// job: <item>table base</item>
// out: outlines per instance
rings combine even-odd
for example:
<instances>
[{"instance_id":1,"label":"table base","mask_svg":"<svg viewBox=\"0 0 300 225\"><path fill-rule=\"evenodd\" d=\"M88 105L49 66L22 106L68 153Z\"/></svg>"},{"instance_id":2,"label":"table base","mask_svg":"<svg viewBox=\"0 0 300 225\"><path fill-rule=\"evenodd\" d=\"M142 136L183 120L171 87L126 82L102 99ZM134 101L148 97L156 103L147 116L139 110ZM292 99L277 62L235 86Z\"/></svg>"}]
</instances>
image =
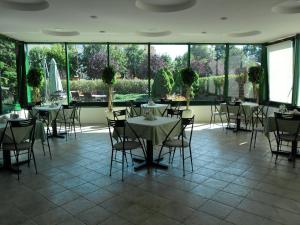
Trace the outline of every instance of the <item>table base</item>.
<instances>
[{"instance_id":1,"label":"table base","mask_svg":"<svg viewBox=\"0 0 300 225\"><path fill-rule=\"evenodd\" d=\"M135 166L134 169L136 171L141 170L147 168L154 168L166 170L168 169L168 165L163 164L163 163L154 162L150 163L145 161L144 162L139 164L140 165Z\"/></svg>"}]
</instances>

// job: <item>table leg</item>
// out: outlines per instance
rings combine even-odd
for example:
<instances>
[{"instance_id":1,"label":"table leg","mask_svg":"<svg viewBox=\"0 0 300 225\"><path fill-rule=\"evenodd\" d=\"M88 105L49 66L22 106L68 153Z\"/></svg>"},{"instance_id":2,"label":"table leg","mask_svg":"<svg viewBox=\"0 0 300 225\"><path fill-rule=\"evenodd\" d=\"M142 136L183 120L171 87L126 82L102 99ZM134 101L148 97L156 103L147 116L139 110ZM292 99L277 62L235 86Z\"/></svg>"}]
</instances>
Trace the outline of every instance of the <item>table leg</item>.
<instances>
[{"instance_id":1,"label":"table leg","mask_svg":"<svg viewBox=\"0 0 300 225\"><path fill-rule=\"evenodd\" d=\"M57 129L57 125L56 120L53 120L51 125L52 127L52 135L48 137L59 138L65 138L65 136L60 134L58 134Z\"/></svg>"},{"instance_id":2,"label":"table leg","mask_svg":"<svg viewBox=\"0 0 300 225\"><path fill-rule=\"evenodd\" d=\"M147 145L146 154L147 156L146 161L138 165L134 168L136 171L142 169L147 168L148 170L154 167L155 168L164 169L168 169L168 166L161 163L158 163L158 158L157 160L153 160L153 144L151 140L147 140Z\"/></svg>"}]
</instances>

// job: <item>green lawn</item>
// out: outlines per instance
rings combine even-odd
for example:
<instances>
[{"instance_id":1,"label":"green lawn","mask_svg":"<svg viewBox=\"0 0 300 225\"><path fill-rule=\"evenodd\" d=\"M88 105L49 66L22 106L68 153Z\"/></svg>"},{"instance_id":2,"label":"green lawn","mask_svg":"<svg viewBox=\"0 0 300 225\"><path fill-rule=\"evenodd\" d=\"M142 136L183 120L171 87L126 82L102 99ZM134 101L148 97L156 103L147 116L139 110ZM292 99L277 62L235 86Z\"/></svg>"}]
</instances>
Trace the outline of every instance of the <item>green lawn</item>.
<instances>
[{"instance_id":1,"label":"green lawn","mask_svg":"<svg viewBox=\"0 0 300 225\"><path fill-rule=\"evenodd\" d=\"M147 101L148 99L148 94L114 94L114 102L120 102L132 100L139 101Z\"/></svg>"}]
</instances>

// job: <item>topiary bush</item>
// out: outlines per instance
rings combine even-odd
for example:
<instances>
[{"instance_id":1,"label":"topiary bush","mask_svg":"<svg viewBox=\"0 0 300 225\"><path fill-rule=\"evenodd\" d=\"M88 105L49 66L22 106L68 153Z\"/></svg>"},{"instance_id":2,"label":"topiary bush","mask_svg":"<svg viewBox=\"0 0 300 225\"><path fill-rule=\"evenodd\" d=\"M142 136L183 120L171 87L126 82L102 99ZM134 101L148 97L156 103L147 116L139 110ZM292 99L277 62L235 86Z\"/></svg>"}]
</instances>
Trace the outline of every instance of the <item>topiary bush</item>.
<instances>
[{"instance_id":1,"label":"topiary bush","mask_svg":"<svg viewBox=\"0 0 300 225\"><path fill-rule=\"evenodd\" d=\"M172 89L172 83L174 83L173 77L171 72L168 69L164 68L162 69L161 69L156 73L152 86L152 97L157 98L164 98L171 93Z\"/></svg>"}]
</instances>

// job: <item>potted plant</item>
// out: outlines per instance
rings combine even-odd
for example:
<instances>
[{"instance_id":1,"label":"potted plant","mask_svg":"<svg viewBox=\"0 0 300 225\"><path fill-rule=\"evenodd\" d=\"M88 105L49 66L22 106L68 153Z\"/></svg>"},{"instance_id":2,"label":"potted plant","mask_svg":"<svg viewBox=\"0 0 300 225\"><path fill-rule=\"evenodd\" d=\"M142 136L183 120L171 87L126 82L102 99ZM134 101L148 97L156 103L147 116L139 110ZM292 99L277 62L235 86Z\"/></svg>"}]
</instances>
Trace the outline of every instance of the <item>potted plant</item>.
<instances>
[{"instance_id":1,"label":"potted plant","mask_svg":"<svg viewBox=\"0 0 300 225\"><path fill-rule=\"evenodd\" d=\"M186 89L186 99L187 103L186 105L186 109L189 110L190 99L192 90L192 85L195 81L197 78L197 76L195 72L190 68L186 68L182 70L181 71L181 77L184 85Z\"/></svg>"},{"instance_id":2,"label":"potted plant","mask_svg":"<svg viewBox=\"0 0 300 225\"><path fill-rule=\"evenodd\" d=\"M252 66L254 67L250 67L248 71L248 78L249 82L251 82L253 86L253 95L255 99L259 102L259 83L262 71L260 66Z\"/></svg>"},{"instance_id":3,"label":"potted plant","mask_svg":"<svg viewBox=\"0 0 300 225\"><path fill-rule=\"evenodd\" d=\"M32 69L31 67L27 75L28 86L29 85L33 90L33 102L39 102L40 100L40 89L43 83L44 73L42 69L40 68L33 67Z\"/></svg>"},{"instance_id":4,"label":"potted plant","mask_svg":"<svg viewBox=\"0 0 300 225\"><path fill-rule=\"evenodd\" d=\"M116 81L115 77L116 73L113 67L112 66L108 66L104 68L102 75L102 79L104 83L108 86L108 111L111 112L112 112L112 101L113 85Z\"/></svg>"}]
</instances>

